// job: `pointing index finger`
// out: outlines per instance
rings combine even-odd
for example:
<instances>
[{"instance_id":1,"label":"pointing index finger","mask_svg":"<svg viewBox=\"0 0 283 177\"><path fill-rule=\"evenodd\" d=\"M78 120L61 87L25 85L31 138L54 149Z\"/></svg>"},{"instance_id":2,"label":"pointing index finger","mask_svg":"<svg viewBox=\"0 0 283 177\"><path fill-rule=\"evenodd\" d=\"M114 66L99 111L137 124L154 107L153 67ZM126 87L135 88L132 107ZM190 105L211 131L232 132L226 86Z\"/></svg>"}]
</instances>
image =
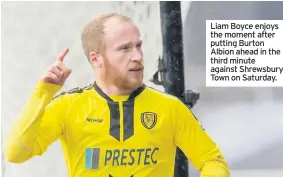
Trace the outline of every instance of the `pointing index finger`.
<instances>
[{"instance_id":1,"label":"pointing index finger","mask_svg":"<svg viewBox=\"0 0 283 177\"><path fill-rule=\"evenodd\" d=\"M69 48L65 49L58 57L57 60L61 61L62 63L64 59L64 58L69 51Z\"/></svg>"}]
</instances>

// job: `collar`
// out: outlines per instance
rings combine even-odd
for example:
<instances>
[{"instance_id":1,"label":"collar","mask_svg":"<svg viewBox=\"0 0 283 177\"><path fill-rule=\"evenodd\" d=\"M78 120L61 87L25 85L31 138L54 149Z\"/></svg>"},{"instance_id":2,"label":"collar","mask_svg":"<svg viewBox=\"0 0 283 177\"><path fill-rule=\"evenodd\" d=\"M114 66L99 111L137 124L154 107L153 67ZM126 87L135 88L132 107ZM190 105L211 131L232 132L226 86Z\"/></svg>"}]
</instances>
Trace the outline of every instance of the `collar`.
<instances>
[{"instance_id":1,"label":"collar","mask_svg":"<svg viewBox=\"0 0 283 177\"><path fill-rule=\"evenodd\" d=\"M135 97L136 97L143 92L143 91L146 87L146 86L144 83L143 85L139 87L130 94L129 99L128 97L127 101L131 101L135 99ZM94 89L98 92L98 94L108 101L110 101L114 102L108 95L104 93L101 89L96 83L95 81L93 85Z\"/></svg>"}]
</instances>

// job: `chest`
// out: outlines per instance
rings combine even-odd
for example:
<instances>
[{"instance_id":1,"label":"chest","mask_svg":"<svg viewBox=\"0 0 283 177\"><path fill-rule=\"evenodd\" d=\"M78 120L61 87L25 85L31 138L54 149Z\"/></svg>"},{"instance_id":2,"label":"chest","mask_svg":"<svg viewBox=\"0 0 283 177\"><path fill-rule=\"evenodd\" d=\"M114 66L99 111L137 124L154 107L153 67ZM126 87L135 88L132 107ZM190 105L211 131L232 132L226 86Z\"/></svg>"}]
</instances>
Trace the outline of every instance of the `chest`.
<instances>
[{"instance_id":1,"label":"chest","mask_svg":"<svg viewBox=\"0 0 283 177\"><path fill-rule=\"evenodd\" d=\"M70 116L66 125L66 132L67 140L75 144L77 143L84 144L87 146L104 146L115 145L119 146L126 143L127 145L138 146L159 145L163 142L173 142L172 133L171 117L169 109L160 104L137 101L128 101L126 102L98 102L94 104L88 104L82 103L77 105L73 105L74 109L70 110Z\"/></svg>"}]
</instances>

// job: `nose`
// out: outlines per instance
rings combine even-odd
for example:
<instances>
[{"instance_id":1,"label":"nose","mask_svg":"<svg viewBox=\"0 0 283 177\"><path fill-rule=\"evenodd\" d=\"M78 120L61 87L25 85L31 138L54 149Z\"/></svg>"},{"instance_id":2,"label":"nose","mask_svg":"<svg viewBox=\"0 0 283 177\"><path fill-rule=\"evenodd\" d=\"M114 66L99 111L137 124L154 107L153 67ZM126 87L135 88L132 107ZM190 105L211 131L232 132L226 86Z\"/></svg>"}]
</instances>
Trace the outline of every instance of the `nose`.
<instances>
[{"instance_id":1,"label":"nose","mask_svg":"<svg viewBox=\"0 0 283 177\"><path fill-rule=\"evenodd\" d=\"M134 50L132 57L132 61L142 62L143 60L143 52L139 49L135 49L137 50Z\"/></svg>"}]
</instances>

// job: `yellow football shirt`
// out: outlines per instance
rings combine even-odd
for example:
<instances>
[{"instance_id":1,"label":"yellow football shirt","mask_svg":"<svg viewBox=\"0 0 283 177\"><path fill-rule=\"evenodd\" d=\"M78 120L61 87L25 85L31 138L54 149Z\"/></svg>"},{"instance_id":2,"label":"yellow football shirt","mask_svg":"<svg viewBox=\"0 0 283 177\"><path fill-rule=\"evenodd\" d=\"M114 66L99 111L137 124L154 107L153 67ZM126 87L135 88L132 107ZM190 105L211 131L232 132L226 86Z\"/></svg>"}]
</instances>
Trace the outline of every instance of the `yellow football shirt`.
<instances>
[{"instance_id":1,"label":"yellow football shirt","mask_svg":"<svg viewBox=\"0 0 283 177\"><path fill-rule=\"evenodd\" d=\"M185 105L175 97L155 90L144 85L136 90L129 96L108 96L94 83L87 87L74 89L54 97L61 87L57 85L39 82L35 90L26 104L18 119L13 126L9 135L5 150L5 155L8 160L15 163L21 163L37 155L42 155L53 142L59 139L62 144L69 177L173 177L176 147L178 146L185 154L196 169L201 170L203 177L229 177L229 168L218 147L201 127L199 122Z\"/></svg>"}]
</instances>

